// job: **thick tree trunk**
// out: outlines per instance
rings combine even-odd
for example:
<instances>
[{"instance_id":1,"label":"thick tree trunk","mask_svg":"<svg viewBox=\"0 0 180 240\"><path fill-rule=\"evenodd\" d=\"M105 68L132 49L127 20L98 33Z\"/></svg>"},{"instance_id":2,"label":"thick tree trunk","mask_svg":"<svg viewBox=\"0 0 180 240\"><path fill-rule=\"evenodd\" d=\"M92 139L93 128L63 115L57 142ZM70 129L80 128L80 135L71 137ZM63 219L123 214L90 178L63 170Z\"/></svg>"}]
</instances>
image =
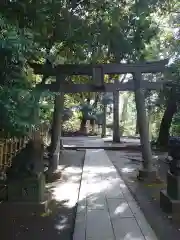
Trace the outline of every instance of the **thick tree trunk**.
<instances>
[{"instance_id":1,"label":"thick tree trunk","mask_svg":"<svg viewBox=\"0 0 180 240\"><path fill-rule=\"evenodd\" d=\"M95 120L91 120L90 122L91 128L91 133L94 134L95 134L96 130L96 125Z\"/></svg>"},{"instance_id":2,"label":"thick tree trunk","mask_svg":"<svg viewBox=\"0 0 180 240\"><path fill-rule=\"evenodd\" d=\"M80 125L80 132L83 134L87 134L88 130L87 132L87 120L83 117L82 117Z\"/></svg>"},{"instance_id":3,"label":"thick tree trunk","mask_svg":"<svg viewBox=\"0 0 180 240\"><path fill-rule=\"evenodd\" d=\"M114 93L113 91L113 142L119 143L120 141L120 133L119 118L119 91L115 91Z\"/></svg>"},{"instance_id":4,"label":"thick tree trunk","mask_svg":"<svg viewBox=\"0 0 180 240\"><path fill-rule=\"evenodd\" d=\"M57 168L59 164L60 146L60 142L62 127L62 115L64 104L64 93L60 93L60 94L55 96L54 105L53 121L52 126L51 144L50 149L50 163L49 172L51 173L57 170Z\"/></svg>"},{"instance_id":5,"label":"thick tree trunk","mask_svg":"<svg viewBox=\"0 0 180 240\"><path fill-rule=\"evenodd\" d=\"M151 170L152 166L152 154L151 147L149 139L149 134L148 123L146 113L145 100L144 93L142 89L140 89L140 82L142 77L141 73L136 72L138 73L134 74L135 88L135 97L137 113L137 119L140 136L140 140L142 148L143 166L143 168L149 171Z\"/></svg>"},{"instance_id":6,"label":"thick tree trunk","mask_svg":"<svg viewBox=\"0 0 180 240\"><path fill-rule=\"evenodd\" d=\"M174 114L177 112L177 108L176 95L172 89L169 96L169 99L167 103L166 109L165 111L161 122L159 134L157 142L160 146L166 147L168 145L169 133L169 132L171 125Z\"/></svg>"}]
</instances>

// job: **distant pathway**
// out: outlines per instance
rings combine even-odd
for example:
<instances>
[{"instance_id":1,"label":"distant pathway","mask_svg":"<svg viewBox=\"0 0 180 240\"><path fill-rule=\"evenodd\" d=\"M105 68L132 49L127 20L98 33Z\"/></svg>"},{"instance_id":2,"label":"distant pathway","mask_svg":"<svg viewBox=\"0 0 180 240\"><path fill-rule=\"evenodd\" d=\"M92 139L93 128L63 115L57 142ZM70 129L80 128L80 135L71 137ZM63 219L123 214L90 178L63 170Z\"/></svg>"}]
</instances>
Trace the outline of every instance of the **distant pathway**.
<instances>
[{"instance_id":1,"label":"distant pathway","mask_svg":"<svg viewBox=\"0 0 180 240\"><path fill-rule=\"evenodd\" d=\"M101 150L86 150L86 154L79 197L73 240L158 240L154 233L137 204L130 193L121 177L118 174L108 157L105 151L100 149ZM103 140L99 139L91 142L91 144L103 144Z\"/></svg>"},{"instance_id":2,"label":"distant pathway","mask_svg":"<svg viewBox=\"0 0 180 240\"><path fill-rule=\"evenodd\" d=\"M99 137L62 137L63 142L63 146L66 147L82 147L86 148L90 147L94 147L98 146L99 147L103 147L104 145L104 141Z\"/></svg>"}]
</instances>

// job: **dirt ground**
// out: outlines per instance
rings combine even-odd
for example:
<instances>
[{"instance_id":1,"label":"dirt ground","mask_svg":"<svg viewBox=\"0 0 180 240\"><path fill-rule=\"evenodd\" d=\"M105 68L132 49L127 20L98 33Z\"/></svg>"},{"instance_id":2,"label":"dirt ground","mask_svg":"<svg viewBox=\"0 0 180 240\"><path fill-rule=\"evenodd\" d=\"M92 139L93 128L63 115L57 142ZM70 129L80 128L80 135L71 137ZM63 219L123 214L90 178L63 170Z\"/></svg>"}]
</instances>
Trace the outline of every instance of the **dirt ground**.
<instances>
[{"instance_id":1,"label":"dirt ground","mask_svg":"<svg viewBox=\"0 0 180 240\"><path fill-rule=\"evenodd\" d=\"M154 155L159 155L161 160L160 160L155 163L158 168L158 170L160 181L159 180L153 183L149 184L141 182L137 179L138 170L141 166L141 156L140 152L124 151L106 151L109 157L118 171L141 208L145 216L152 228L155 232L159 240L180 240L180 223L173 223L171 215L166 214L161 210L160 205L160 190L165 189L166 187L166 175L168 168L168 164L162 161L164 158L164 153L157 153Z\"/></svg>"},{"instance_id":2,"label":"dirt ground","mask_svg":"<svg viewBox=\"0 0 180 240\"><path fill-rule=\"evenodd\" d=\"M51 190L56 193L60 192L60 194L56 194L52 213L48 215L41 216L23 217L13 218L8 216L4 218L0 218L0 240L47 240L51 239L56 240L68 240L72 239L72 236L74 227L74 223L76 212L76 207L78 196L78 191L80 184L84 159L85 151L64 151L60 161L61 166L62 170L62 177L57 182L47 185ZM68 189L70 186L72 195L68 195L69 190ZM69 205L66 203L71 203Z\"/></svg>"}]
</instances>

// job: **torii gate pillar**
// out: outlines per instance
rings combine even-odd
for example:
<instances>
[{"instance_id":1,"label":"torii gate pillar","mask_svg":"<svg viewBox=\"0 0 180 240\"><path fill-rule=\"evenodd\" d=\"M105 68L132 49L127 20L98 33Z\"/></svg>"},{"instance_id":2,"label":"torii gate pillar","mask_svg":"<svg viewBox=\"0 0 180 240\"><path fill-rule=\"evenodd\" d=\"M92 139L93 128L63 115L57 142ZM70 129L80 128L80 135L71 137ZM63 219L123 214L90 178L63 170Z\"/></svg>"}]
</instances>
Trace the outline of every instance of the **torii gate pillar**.
<instances>
[{"instance_id":1,"label":"torii gate pillar","mask_svg":"<svg viewBox=\"0 0 180 240\"><path fill-rule=\"evenodd\" d=\"M156 171L153 170L152 165L152 157L151 148L149 140L148 124L147 121L144 96L142 88L151 90L155 90L160 89L163 84L165 85L170 83L162 81L154 82L141 81L142 73L151 73L164 72L168 63L168 59L165 60L146 63L124 64L105 64L95 65L95 67L91 65L59 65L53 68L50 68L45 71L41 65L37 64L31 64L36 74L43 74L49 72L49 76L55 76L63 74L71 76L74 75L86 75L90 76L95 75L94 81L95 80L94 84L62 84L60 91L65 93L86 92L95 92L93 91L102 92L125 91L135 91L135 95L136 103L138 124L140 133L142 150L143 161L143 170L140 170L139 174L139 178L150 180L154 180L156 176ZM114 85L113 83L104 83L103 78L100 77L106 74L125 74L130 72L134 77L134 84L132 81L125 83L118 83L118 85ZM45 85L45 89L49 89L52 91L59 92L59 79L55 84Z\"/></svg>"},{"instance_id":2,"label":"torii gate pillar","mask_svg":"<svg viewBox=\"0 0 180 240\"><path fill-rule=\"evenodd\" d=\"M141 88L142 73L137 71L133 75L134 80L135 84L134 83L135 89L135 98L137 114L137 121L140 135L140 139L142 150L142 154L143 162L142 167L139 171L138 179L143 180L152 181L156 179L157 177L157 173L156 169L153 169L152 162L152 158L153 158L151 149L151 145L149 139L149 130L146 112L145 101L144 92Z\"/></svg>"}]
</instances>

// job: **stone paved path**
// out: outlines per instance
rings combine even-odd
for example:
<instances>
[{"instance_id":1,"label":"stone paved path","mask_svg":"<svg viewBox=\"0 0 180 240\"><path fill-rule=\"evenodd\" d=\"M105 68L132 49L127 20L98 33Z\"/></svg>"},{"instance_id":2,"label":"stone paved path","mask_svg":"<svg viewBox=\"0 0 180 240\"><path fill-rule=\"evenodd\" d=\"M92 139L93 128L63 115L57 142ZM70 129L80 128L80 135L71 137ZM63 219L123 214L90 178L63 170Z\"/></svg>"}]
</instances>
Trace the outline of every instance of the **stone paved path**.
<instances>
[{"instance_id":1,"label":"stone paved path","mask_svg":"<svg viewBox=\"0 0 180 240\"><path fill-rule=\"evenodd\" d=\"M69 146L76 147L74 146L78 147L82 147L86 148L91 147L97 147L95 146L101 147L99 146L103 147L104 145L104 141L99 137L95 137L91 136L93 137L64 137L60 138L63 140L63 146L65 147Z\"/></svg>"},{"instance_id":2,"label":"stone paved path","mask_svg":"<svg viewBox=\"0 0 180 240\"><path fill-rule=\"evenodd\" d=\"M62 137L63 145L66 148L75 148L73 147L87 148L92 147L90 148L96 147L100 148L101 147L117 147L134 146L138 146L140 143L139 139L127 138L121 138L121 143L112 143L112 137L107 137L103 138L103 139L97 136L85 137L81 136L83 137Z\"/></svg>"},{"instance_id":3,"label":"stone paved path","mask_svg":"<svg viewBox=\"0 0 180 240\"><path fill-rule=\"evenodd\" d=\"M130 193L123 181L112 164L104 150L86 150L85 164L84 165L81 186L79 196L77 212L74 233L73 240L158 240L154 233L137 204Z\"/></svg>"}]
</instances>

